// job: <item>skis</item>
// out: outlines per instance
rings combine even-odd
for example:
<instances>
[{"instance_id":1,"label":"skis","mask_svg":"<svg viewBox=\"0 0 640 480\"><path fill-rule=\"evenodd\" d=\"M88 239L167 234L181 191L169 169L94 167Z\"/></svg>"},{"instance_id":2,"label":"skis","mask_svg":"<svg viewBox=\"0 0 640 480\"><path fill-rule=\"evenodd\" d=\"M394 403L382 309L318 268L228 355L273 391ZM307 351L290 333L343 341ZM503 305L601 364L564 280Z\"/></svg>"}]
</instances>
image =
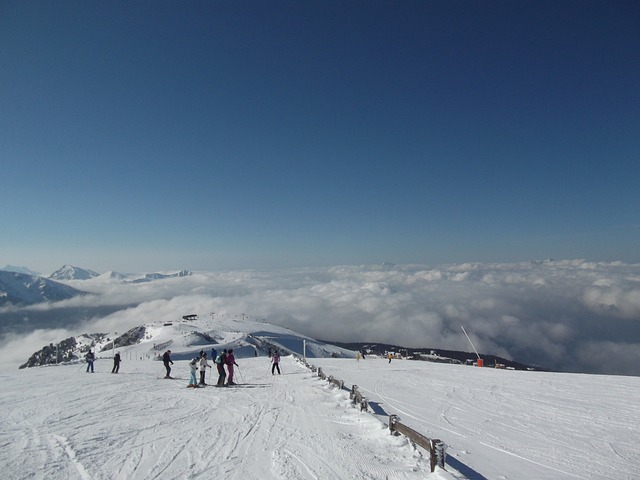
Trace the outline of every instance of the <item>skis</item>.
<instances>
[{"instance_id":1,"label":"skis","mask_svg":"<svg viewBox=\"0 0 640 480\"><path fill-rule=\"evenodd\" d=\"M225 387L232 388L266 388L272 386L269 384L250 384L244 383L246 384L239 384L225 385Z\"/></svg>"}]
</instances>

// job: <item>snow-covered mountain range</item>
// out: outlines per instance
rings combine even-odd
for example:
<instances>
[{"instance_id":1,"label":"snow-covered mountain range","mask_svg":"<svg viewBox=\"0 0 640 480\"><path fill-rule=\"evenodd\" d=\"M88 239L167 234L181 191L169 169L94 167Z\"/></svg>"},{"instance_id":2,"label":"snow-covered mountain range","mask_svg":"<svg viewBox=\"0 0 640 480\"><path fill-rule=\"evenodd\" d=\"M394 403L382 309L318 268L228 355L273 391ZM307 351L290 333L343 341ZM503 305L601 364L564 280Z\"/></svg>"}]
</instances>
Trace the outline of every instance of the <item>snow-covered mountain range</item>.
<instances>
[{"instance_id":1,"label":"snow-covered mountain range","mask_svg":"<svg viewBox=\"0 0 640 480\"><path fill-rule=\"evenodd\" d=\"M7 304L24 306L47 302L55 302L72 298L85 292L77 287L78 283L65 284L64 282L83 281L95 279L101 280L108 279L130 284L145 283L157 280L186 277L194 274L187 269L171 273L162 273L124 274L111 271L100 274L92 270L69 265L65 265L54 272L47 278L26 273L21 273L14 270L0 270L0 306ZM19 267L25 271L31 271L25 267Z\"/></svg>"},{"instance_id":2,"label":"snow-covered mountain range","mask_svg":"<svg viewBox=\"0 0 640 480\"><path fill-rule=\"evenodd\" d=\"M188 270L182 270L175 273L147 273L128 281L131 283L143 283L152 281L165 279L172 278L177 278L190 276L194 273Z\"/></svg>"},{"instance_id":3,"label":"snow-covered mountain range","mask_svg":"<svg viewBox=\"0 0 640 480\"><path fill-rule=\"evenodd\" d=\"M8 304L15 305L30 305L45 302L55 302L72 298L78 295L82 295L84 292L70 286L48 279L42 277L8 271L0 270L0 307Z\"/></svg>"},{"instance_id":4,"label":"snow-covered mountain range","mask_svg":"<svg viewBox=\"0 0 640 480\"><path fill-rule=\"evenodd\" d=\"M59 269L52 273L48 278L58 281L85 280L89 280L97 277L115 279L130 283L142 283L170 278L176 278L189 276L193 274L191 271L183 269L177 272L168 273L162 272L136 274L127 274L111 271L100 274L92 270L70 265L64 265Z\"/></svg>"}]
</instances>

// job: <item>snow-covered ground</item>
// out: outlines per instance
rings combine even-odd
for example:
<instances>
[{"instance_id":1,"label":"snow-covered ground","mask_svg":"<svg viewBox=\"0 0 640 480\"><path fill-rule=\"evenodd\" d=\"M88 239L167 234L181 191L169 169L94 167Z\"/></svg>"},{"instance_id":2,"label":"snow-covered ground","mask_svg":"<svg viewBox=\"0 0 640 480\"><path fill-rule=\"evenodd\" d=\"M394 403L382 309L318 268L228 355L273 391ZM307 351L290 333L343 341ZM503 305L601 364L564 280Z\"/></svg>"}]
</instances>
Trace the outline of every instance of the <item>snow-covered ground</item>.
<instances>
[{"instance_id":1,"label":"snow-covered ground","mask_svg":"<svg viewBox=\"0 0 640 480\"><path fill-rule=\"evenodd\" d=\"M619 479L640 479L640 377L628 377L501 370L434 363L394 360L389 364L382 360L349 361L330 359L313 359L312 363L321 367L326 374L358 386L362 394L368 397L383 421L386 414L398 414L402 422L431 438L439 438L448 444L447 470L458 471L470 479Z\"/></svg>"},{"instance_id":2,"label":"snow-covered ground","mask_svg":"<svg viewBox=\"0 0 640 480\"><path fill-rule=\"evenodd\" d=\"M96 361L96 374L85 373L86 364L45 367L2 373L0 455L3 479L238 479L495 479L640 479L640 378L508 371L414 361L373 359L308 359L328 374L345 381L347 386L357 384L370 401L373 414L351 407L348 391L333 388L289 355L282 360L282 375L271 375L268 356L239 358L238 387L187 389L188 360L176 360L172 372L181 379L165 380L161 361L128 359L124 354L120 374L111 374L111 359L103 358ZM387 414L398 413L402 421L429 437L439 438L449 445L446 470L430 474L427 453L413 447L404 437L391 436L386 426Z\"/></svg>"}]
</instances>

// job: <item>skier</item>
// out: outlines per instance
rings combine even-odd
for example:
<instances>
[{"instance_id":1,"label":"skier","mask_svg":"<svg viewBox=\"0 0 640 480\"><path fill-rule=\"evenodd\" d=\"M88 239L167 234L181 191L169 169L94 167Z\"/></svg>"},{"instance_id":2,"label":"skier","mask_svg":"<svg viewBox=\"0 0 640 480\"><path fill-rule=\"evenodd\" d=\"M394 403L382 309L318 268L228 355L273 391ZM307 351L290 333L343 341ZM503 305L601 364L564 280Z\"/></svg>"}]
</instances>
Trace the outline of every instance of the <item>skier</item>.
<instances>
[{"instance_id":1,"label":"skier","mask_svg":"<svg viewBox=\"0 0 640 480\"><path fill-rule=\"evenodd\" d=\"M206 369L207 367L211 368L207 361L207 354L205 353L204 352L199 361L200 375L200 385L206 385L205 380Z\"/></svg>"},{"instance_id":2,"label":"skier","mask_svg":"<svg viewBox=\"0 0 640 480\"><path fill-rule=\"evenodd\" d=\"M196 377L196 373L198 366L199 359L196 356L190 363L190 378L188 386L188 388L196 388L198 387Z\"/></svg>"},{"instance_id":3,"label":"skier","mask_svg":"<svg viewBox=\"0 0 640 480\"><path fill-rule=\"evenodd\" d=\"M215 348L212 348L211 353L211 358L214 363L217 356L217 352Z\"/></svg>"},{"instance_id":4,"label":"skier","mask_svg":"<svg viewBox=\"0 0 640 480\"><path fill-rule=\"evenodd\" d=\"M234 370L234 365L237 366L239 365L235 362L235 358L233 354L233 349L228 349L227 355L226 358L226 363L228 371L228 378L227 385L237 385L233 382Z\"/></svg>"},{"instance_id":5,"label":"skier","mask_svg":"<svg viewBox=\"0 0 640 480\"><path fill-rule=\"evenodd\" d=\"M224 386L226 375L224 367L226 359L226 349L220 353L216 356L215 361L219 377L217 382L217 386L220 387Z\"/></svg>"},{"instance_id":6,"label":"skier","mask_svg":"<svg viewBox=\"0 0 640 480\"><path fill-rule=\"evenodd\" d=\"M280 357L277 351L275 351L275 352L272 356L272 360L271 360L273 364L271 370L273 376L275 373L276 368L277 370L279 375L281 372L279 366Z\"/></svg>"},{"instance_id":7,"label":"skier","mask_svg":"<svg viewBox=\"0 0 640 480\"><path fill-rule=\"evenodd\" d=\"M87 366L86 373L89 373L89 370L91 370L91 373L94 373L94 363L95 357L94 353L90 350L89 351L85 357L88 364Z\"/></svg>"},{"instance_id":8,"label":"skier","mask_svg":"<svg viewBox=\"0 0 640 480\"><path fill-rule=\"evenodd\" d=\"M173 365L173 361L172 361L170 356L171 354L171 350L167 350L163 355L163 362L166 369L166 376L163 378L173 378L170 376L171 370L171 366L170 368L169 364Z\"/></svg>"},{"instance_id":9,"label":"skier","mask_svg":"<svg viewBox=\"0 0 640 480\"><path fill-rule=\"evenodd\" d=\"M356 352L356 361L360 362L359 361L361 356L360 353L360 352Z\"/></svg>"},{"instance_id":10,"label":"skier","mask_svg":"<svg viewBox=\"0 0 640 480\"><path fill-rule=\"evenodd\" d=\"M121 358L119 352L116 352L116 353L113 360L114 360L114 365L111 373L118 373L119 371L119 367L121 360Z\"/></svg>"},{"instance_id":11,"label":"skier","mask_svg":"<svg viewBox=\"0 0 640 480\"><path fill-rule=\"evenodd\" d=\"M390 353L388 353L388 362L390 365L392 358L392 354Z\"/></svg>"}]
</instances>

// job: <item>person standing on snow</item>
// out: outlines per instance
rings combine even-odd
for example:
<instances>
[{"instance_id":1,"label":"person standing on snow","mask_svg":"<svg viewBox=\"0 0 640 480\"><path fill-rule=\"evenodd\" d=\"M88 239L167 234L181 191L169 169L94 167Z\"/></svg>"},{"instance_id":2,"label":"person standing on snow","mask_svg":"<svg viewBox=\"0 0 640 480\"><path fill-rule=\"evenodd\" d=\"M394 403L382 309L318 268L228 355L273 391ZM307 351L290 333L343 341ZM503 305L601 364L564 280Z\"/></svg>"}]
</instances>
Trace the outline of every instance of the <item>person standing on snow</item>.
<instances>
[{"instance_id":1,"label":"person standing on snow","mask_svg":"<svg viewBox=\"0 0 640 480\"><path fill-rule=\"evenodd\" d=\"M91 370L91 373L94 373L94 363L95 357L94 353L90 350L89 351L85 357L88 364L87 366L86 373L89 373L89 370Z\"/></svg>"},{"instance_id":2,"label":"person standing on snow","mask_svg":"<svg viewBox=\"0 0 640 480\"><path fill-rule=\"evenodd\" d=\"M114 360L114 365L111 373L118 373L119 371L119 367L121 360L121 358L119 352L116 352L116 353L113 360Z\"/></svg>"},{"instance_id":3,"label":"person standing on snow","mask_svg":"<svg viewBox=\"0 0 640 480\"><path fill-rule=\"evenodd\" d=\"M277 351L275 351L275 352L272 356L271 360L273 364L272 367L272 375L276 374L275 373L276 368L278 372L278 374L282 374L279 367L280 357Z\"/></svg>"},{"instance_id":4,"label":"person standing on snow","mask_svg":"<svg viewBox=\"0 0 640 480\"><path fill-rule=\"evenodd\" d=\"M172 361L170 356L171 354L171 350L167 350L163 355L163 362L166 369L166 374L165 378L173 378L170 376L171 370L171 366L170 368L169 364L173 365L173 361Z\"/></svg>"},{"instance_id":5,"label":"person standing on snow","mask_svg":"<svg viewBox=\"0 0 640 480\"><path fill-rule=\"evenodd\" d=\"M224 366L226 361L226 349L216 356L215 361L217 369L219 376L217 384L218 387L221 387L225 385L224 382L225 382L226 374Z\"/></svg>"},{"instance_id":6,"label":"person standing on snow","mask_svg":"<svg viewBox=\"0 0 640 480\"><path fill-rule=\"evenodd\" d=\"M227 385L236 385L233 381L234 371L234 365L237 366L239 365L235 362L235 358L233 354L233 349L229 349L227 353L226 359L226 363L228 371L228 378Z\"/></svg>"},{"instance_id":7,"label":"person standing on snow","mask_svg":"<svg viewBox=\"0 0 640 480\"><path fill-rule=\"evenodd\" d=\"M196 388L198 387L196 377L196 372L198 368L198 364L199 360L196 356L189 364L190 370L190 378L188 386L188 388Z\"/></svg>"},{"instance_id":8,"label":"person standing on snow","mask_svg":"<svg viewBox=\"0 0 640 480\"><path fill-rule=\"evenodd\" d=\"M205 353L204 352L199 361L200 375L200 385L206 385L205 381L206 369L207 367L211 368L207 361L207 354Z\"/></svg>"}]
</instances>

